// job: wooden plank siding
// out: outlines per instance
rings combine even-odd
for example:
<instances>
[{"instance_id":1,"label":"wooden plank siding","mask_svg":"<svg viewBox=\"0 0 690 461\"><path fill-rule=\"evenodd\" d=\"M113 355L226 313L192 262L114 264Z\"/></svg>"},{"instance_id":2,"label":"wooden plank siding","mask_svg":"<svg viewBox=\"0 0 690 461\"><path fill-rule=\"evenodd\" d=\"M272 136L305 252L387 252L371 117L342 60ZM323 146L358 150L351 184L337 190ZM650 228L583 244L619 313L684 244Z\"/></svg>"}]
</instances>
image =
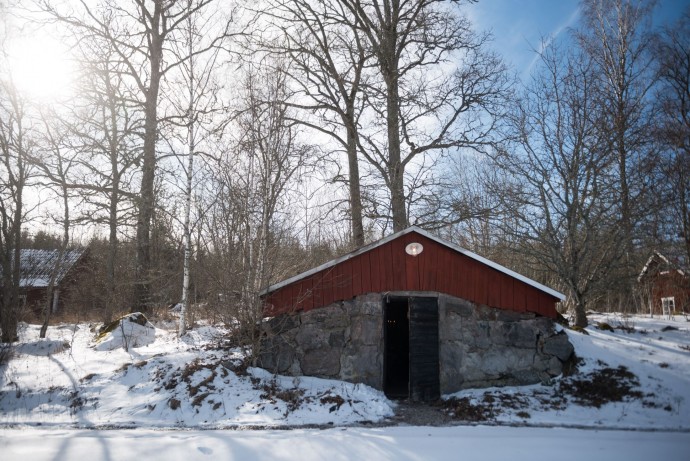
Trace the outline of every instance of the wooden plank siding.
<instances>
[{"instance_id":1,"label":"wooden plank siding","mask_svg":"<svg viewBox=\"0 0 690 461\"><path fill-rule=\"evenodd\" d=\"M337 301L348 300L360 294L395 291L440 292L482 305L521 312L532 312L552 318L556 317L555 303L559 301L555 296L510 275L418 233L411 232L352 256L306 277L293 281L264 295L267 316L296 311L305 311L325 306ZM406 254L405 246L413 241L423 244L423 252L416 257Z\"/></svg>"}]
</instances>

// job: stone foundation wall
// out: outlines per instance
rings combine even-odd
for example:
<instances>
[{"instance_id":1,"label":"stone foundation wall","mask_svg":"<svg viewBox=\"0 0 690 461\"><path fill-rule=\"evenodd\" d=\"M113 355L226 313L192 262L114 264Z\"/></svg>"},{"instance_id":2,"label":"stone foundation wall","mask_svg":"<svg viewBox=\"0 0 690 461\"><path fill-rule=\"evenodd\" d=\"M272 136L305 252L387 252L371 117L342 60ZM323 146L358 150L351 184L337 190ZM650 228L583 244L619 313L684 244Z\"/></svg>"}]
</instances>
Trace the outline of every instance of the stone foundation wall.
<instances>
[{"instance_id":1,"label":"stone foundation wall","mask_svg":"<svg viewBox=\"0 0 690 461\"><path fill-rule=\"evenodd\" d=\"M379 389L383 388L383 330L381 294L369 294L310 311L276 317L264 323L265 338L262 342L260 361L261 366L272 372L297 376L303 375L338 379L356 383L360 382Z\"/></svg>"},{"instance_id":2,"label":"stone foundation wall","mask_svg":"<svg viewBox=\"0 0 690 461\"><path fill-rule=\"evenodd\" d=\"M527 313L519 313L476 305L464 300L440 294L438 298L439 312L439 353L441 394L448 394L465 388L538 383L561 373L562 363L570 358L573 348L564 332L557 333L552 320ZM305 375L363 383L379 389L383 388L383 294L369 294L310 311L276 317L263 323L264 336L259 364L271 372L296 376ZM409 296L429 296L428 293L414 293Z\"/></svg>"},{"instance_id":3,"label":"stone foundation wall","mask_svg":"<svg viewBox=\"0 0 690 461\"><path fill-rule=\"evenodd\" d=\"M440 382L442 393L452 393L465 388L531 384L542 382L561 373L563 365L571 356L573 348L564 332L557 332L553 320L530 313L520 313L477 305L461 299L441 295L439 299L439 330Z\"/></svg>"}]
</instances>

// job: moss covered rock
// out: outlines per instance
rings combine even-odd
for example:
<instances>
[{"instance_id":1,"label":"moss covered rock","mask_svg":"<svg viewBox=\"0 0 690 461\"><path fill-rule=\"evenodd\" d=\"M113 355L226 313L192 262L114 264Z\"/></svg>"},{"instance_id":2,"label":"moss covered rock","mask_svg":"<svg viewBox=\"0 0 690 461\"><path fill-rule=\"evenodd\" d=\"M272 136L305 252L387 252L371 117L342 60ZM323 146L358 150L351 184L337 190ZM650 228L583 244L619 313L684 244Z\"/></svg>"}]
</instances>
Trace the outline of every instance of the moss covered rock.
<instances>
[{"instance_id":1,"label":"moss covered rock","mask_svg":"<svg viewBox=\"0 0 690 461\"><path fill-rule=\"evenodd\" d=\"M98 350L113 350L121 347L127 350L132 347L140 347L152 343L155 339L155 327L151 324L143 313L136 312L125 315L114 321L104 325L99 330L99 332L95 339L95 348Z\"/></svg>"}]
</instances>

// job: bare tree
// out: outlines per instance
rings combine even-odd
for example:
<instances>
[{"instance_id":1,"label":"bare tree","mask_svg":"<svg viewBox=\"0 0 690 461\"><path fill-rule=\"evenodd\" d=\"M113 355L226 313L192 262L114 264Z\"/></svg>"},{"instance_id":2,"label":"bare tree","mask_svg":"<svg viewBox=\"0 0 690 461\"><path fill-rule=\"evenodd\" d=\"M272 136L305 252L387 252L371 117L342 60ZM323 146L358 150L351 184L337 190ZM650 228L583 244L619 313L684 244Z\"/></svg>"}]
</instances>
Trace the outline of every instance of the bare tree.
<instances>
[{"instance_id":1,"label":"bare tree","mask_svg":"<svg viewBox=\"0 0 690 461\"><path fill-rule=\"evenodd\" d=\"M285 72L275 72L277 65L257 69L250 66L243 82L244 93L240 102L240 111L233 126L240 135L232 149L228 149L211 166L213 173L213 208L205 225L209 251L217 262L207 269L207 274L214 279L213 290L219 298L214 301L226 306L225 317L229 324L238 327L238 338L251 347L254 354L259 352L259 337L256 325L263 315L259 292L285 273L277 270L282 261L279 252L281 240L290 239L292 222L289 213L291 188L304 172L311 153L310 147L299 141L299 124L293 121L289 108L285 103L289 96Z\"/></svg>"},{"instance_id":2,"label":"bare tree","mask_svg":"<svg viewBox=\"0 0 690 461\"><path fill-rule=\"evenodd\" d=\"M63 124L70 135L66 141L71 149L78 153L79 170L71 176L69 188L79 194L82 204L74 221L90 224L105 225L108 230L108 241L105 262L104 290L99 293L103 307L102 320L107 323L112 320L112 315L120 308L124 297L122 276L117 270L120 241L120 235L126 234L126 226L132 226L135 218L135 178L137 167L141 162L141 149L140 134L143 129L143 121L134 96L127 84L124 69L111 43L103 41L81 40L78 44L83 72L79 81L79 96L68 113L62 116Z\"/></svg>"},{"instance_id":3,"label":"bare tree","mask_svg":"<svg viewBox=\"0 0 690 461\"><path fill-rule=\"evenodd\" d=\"M186 57L181 60L175 59L169 52L169 42L174 41L183 30L188 17L206 10L215 0L194 0L190 8L185 2L161 0L129 0L126 4L106 2L96 7L85 0L79 0L80 11L76 13L52 6L49 0L41 0L42 9L56 19L70 26L85 40L99 40L110 44L125 68L124 72L137 90L144 118L141 182L137 203L138 209L136 229L137 247L136 280L136 304L133 309L147 311L151 304L150 282L151 252L150 246L152 218L154 214L156 169L158 160L157 147L159 124L159 100L164 77L191 57ZM209 31L208 39L203 46L195 50L193 55L200 55L213 48L228 35L230 24L229 19L219 31Z\"/></svg>"},{"instance_id":4,"label":"bare tree","mask_svg":"<svg viewBox=\"0 0 690 461\"><path fill-rule=\"evenodd\" d=\"M45 338L52 313L56 310L59 293L56 289L57 278L63 269L66 255L70 241L70 181L69 176L73 167L78 163L73 151L71 156L64 151L70 151L69 146L65 146L64 139L67 130L63 130L59 120L54 114L42 112L41 116L43 123L43 146L37 156L33 156L29 159L43 178L38 180L38 185L54 190L58 199L61 203L62 213L60 217L55 219L62 224L62 238L50 271L44 308L44 319L39 334L39 338Z\"/></svg>"},{"instance_id":5,"label":"bare tree","mask_svg":"<svg viewBox=\"0 0 690 461\"><path fill-rule=\"evenodd\" d=\"M664 210L669 210L668 219L662 225L669 230L662 232L664 236L681 236L683 251L686 261L690 261L690 51L688 47L690 40L690 9L686 9L676 24L663 30L655 44L654 50L658 60L660 84L656 95L661 107L660 126L658 132L658 138L666 148L666 154L662 164L663 175L658 182L664 189L660 195L666 199Z\"/></svg>"},{"instance_id":6,"label":"bare tree","mask_svg":"<svg viewBox=\"0 0 690 461\"><path fill-rule=\"evenodd\" d=\"M624 309L632 300L633 284L641 263L640 257L636 258L635 240L639 240L639 224L648 212L646 196L649 190L648 165L654 162L655 146L652 135L653 119L650 92L654 84L653 59L649 48L651 41L651 14L654 3L649 0L582 0L583 22L582 30L576 33L580 46L592 60L598 72L597 93L592 95L599 101L599 109L605 117L601 119L602 129L609 134L607 145L603 146L615 162L617 169L615 178L618 188L618 202L621 228L624 233L626 247L617 295Z\"/></svg>"},{"instance_id":7,"label":"bare tree","mask_svg":"<svg viewBox=\"0 0 690 461\"><path fill-rule=\"evenodd\" d=\"M373 120L385 119L384 136L373 135L361 136L367 145L361 153L381 173L390 195L393 230L400 231L409 224L405 187L405 170L415 158L458 148L480 149L490 144L495 117L500 112L507 85L505 69L500 60L485 48L489 35L474 33L468 20L456 10L461 1L417 0L402 2L387 0L338 0L354 17L351 28L366 38L367 48L374 58L381 84L369 84L367 97L374 103L377 98L380 103L372 104ZM422 167L426 162L421 160L417 167Z\"/></svg>"},{"instance_id":8,"label":"bare tree","mask_svg":"<svg viewBox=\"0 0 690 461\"><path fill-rule=\"evenodd\" d=\"M364 39L351 26L358 20L338 1L273 0L261 12L280 31L278 38L261 44L263 48L280 56L287 56L291 64L283 69L299 91L289 103L291 107L299 109L299 122L334 139L346 152L348 167L347 179L352 243L356 246L364 245L364 232L359 160L358 126L364 103L362 96L363 82L369 58Z\"/></svg>"},{"instance_id":9,"label":"bare tree","mask_svg":"<svg viewBox=\"0 0 690 461\"><path fill-rule=\"evenodd\" d=\"M504 231L515 236L528 260L557 275L559 284L566 291L575 315L575 324L583 327L587 325L586 310L600 295L606 284L606 278L618 256L620 233L617 229L609 174L609 157L602 147L606 140L600 128L600 115L594 97L596 88L593 64L586 55L566 52L551 46L541 55L542 67L527 90L514 118L516 148L507 148L495 159L511 182L499 184L506 215Z\"/></svg>"},{"instance_id":10,"label":"bare tree","mask_svg":"<svg viewBox=\"0 0 690 461\"><path fill-rule=\"evenodd\" d=\"M181 143L186 145L186 166L181 165L185 173L183 224L184 250L182 296L178 330L178 336L183 336L186 332L186 320L190 302L190 287L192 251L192 226L191 218L193 194L194 161L201 138L210 134L207 126L213 121L213 117L223 109L218 102L219 85L214 77L214 71L218 64L219 48L215 48L204 56L199 56L194 52L200 47L205 46L204 30L214 30L213 21L218 19L211 17L201 17L191 14L187 17L182 39L172 44L172 51L181 64L178 70L179 79L175 85L186 91L181 91L178 98L171 94L171 102L176 112L183 115L167 117L172 121L173 129L182 128L184 139ZM191 9L193 4L192 0L187 0L187 8Z\"/></svg>"},{"instance_id":11,"label":"bare tree","mask_svg":"<svg viewBox=\"0 0 690 461\"><path fill-rule=\"evenodd\" d=\"M18 340L18 314L21 306L20 291L20 262L22 227L26 218L24 194L32 170L27 158L34 146L29 134L31 123L28 118L26 104L15 88L10 75L0 75L0 268L1 272L0 315L1 343L10 343Z\"/></svg>"}]
</instances>

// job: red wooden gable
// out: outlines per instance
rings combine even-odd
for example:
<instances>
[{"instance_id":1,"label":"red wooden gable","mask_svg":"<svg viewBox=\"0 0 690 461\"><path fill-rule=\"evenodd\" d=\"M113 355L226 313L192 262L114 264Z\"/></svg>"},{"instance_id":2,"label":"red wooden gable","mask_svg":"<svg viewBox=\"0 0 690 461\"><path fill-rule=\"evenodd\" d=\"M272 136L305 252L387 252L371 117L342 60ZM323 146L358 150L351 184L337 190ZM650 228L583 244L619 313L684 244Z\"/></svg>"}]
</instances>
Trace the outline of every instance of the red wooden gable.
<instances>
[{"instance_id":1,"label":"red wooden gable","mask_svg":"<svg viewBox=\"0 0 690 461\"><path fill-rule=\"evenodd\" d=\"M443 241L420 229L412 227L323 265L270 287L262 293L266 314L271 316L294 311L306 311L367 293L380 293L400 291L419 291L444 293L479 304L520 312L532 312L552 318L556 317L555 303L565 298L553 290L466 250ZM424 250L416 256L408 255L405 250L407 245L414 242L421 243Z\"/></svg>"},{"instance_id":2,"label":"red wooden gable","mask_svg":"<svg viewBox=\"0 0 690 461\"><path fill-rule=\"evenodd\" d=\"M654 252L650 257L638 277L638 281L649 288L649 292L651 307L653 313L662 313L662 298L673 298L676 311L682 312L686 312L690 311L690 279L687 274L659 252Z\"/></svg>"}]
</instances>

